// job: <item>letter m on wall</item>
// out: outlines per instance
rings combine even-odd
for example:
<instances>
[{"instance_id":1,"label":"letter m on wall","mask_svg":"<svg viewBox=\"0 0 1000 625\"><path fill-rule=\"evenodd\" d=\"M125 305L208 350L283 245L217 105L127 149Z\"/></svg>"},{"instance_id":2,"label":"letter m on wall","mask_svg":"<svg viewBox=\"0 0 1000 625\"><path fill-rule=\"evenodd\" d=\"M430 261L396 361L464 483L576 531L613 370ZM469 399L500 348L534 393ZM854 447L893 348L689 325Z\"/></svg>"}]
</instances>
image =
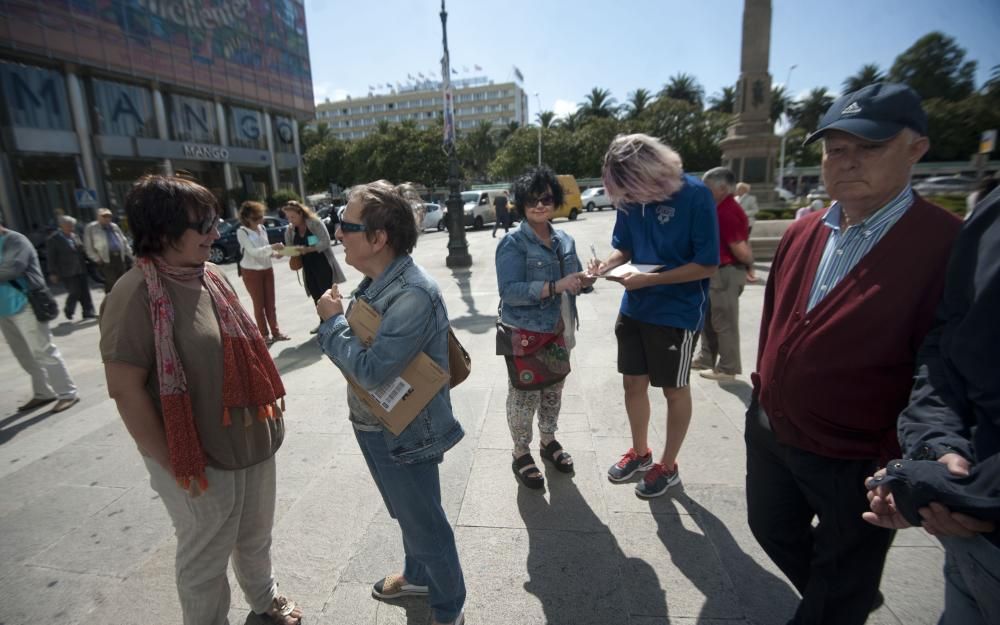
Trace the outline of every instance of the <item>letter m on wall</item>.
<instances>
[{"instance_id":1,"label":"letter m on wall","mask_svg":"<svg viewBox=\"0 0 1000 625\"><path fill-rule=\"evenodd\" d=\"M3 89L0 95L6 101L13 126L49 129L67 129L71 127L65 89L60 75L54 71L5 63L0 63Z\"/></svg>"}]
</instances>

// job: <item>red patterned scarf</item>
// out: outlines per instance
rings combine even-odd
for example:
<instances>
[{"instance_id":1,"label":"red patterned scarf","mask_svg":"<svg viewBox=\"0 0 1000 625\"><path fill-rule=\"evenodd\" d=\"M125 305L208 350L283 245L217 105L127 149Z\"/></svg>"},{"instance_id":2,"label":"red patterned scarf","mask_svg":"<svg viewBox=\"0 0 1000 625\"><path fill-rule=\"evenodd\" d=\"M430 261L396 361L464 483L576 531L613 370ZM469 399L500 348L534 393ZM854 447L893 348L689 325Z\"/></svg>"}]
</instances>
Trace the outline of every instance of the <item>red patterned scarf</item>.
<instances>
[{"instance_id":1,"label":"red patterned scarf","mask_svg":"<svg viewBox=\"0 0 1000 625\"><path fill-rule=\"evenodd\" d=\"M206 458L196 430L192 406L182 362L177 352L173 334L174 308L161 279L161 275L180 281L199 279L211 297L219 322L223 353L223 403L222 426L231 426L230 408L256 409L257 420L276 419L281 417L277 404L280 398L283 407L285 391L278 372L256 325L240 304L237 295L218 272L199 267L190 268L173 266L156 257L139 259L147 287L154 335L161 406L172 468L179 485L186 490L195 479L203 490L207 488Z\"/></svg>"}]
</instances>

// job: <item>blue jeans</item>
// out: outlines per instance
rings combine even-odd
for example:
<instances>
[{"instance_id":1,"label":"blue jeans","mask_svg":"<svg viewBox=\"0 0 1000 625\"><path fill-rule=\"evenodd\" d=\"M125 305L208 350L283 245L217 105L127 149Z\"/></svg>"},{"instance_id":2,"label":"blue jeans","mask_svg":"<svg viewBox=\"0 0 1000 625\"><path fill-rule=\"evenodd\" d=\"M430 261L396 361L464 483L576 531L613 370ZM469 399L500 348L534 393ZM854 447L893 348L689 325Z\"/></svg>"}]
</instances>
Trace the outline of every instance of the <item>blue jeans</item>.
<instances>
[{"instance_id":1,"label":"blue jeans","mask_svg":"<svg viewBox=\"0 0 1000 625\"><path fill-rule=\"evenodd\" d=\"M441 504L440 483L438 466L440 459L418 464L398 464L391 458L383 433L355 430L356 437L371 474L377 485L390 515L397 520L402 533L405 557L403 574L409 584L429 586L429 604L438 623L450 623L457 618L465 602L466 590L453 532Z\"/></svg>"},{"instance_id":2,"label":"blue jeans","mask_svg":"<svg viewBox=\"0 0 1000 625\"><path fill-rule=\"evenodd\" d=\"M946 586L945 591L945 610L938 625L984 625L1000 623L1000 548L979 534L971 538L949 537L939 537L947 553L944 569Z\"/></svg>"}]
</instances>

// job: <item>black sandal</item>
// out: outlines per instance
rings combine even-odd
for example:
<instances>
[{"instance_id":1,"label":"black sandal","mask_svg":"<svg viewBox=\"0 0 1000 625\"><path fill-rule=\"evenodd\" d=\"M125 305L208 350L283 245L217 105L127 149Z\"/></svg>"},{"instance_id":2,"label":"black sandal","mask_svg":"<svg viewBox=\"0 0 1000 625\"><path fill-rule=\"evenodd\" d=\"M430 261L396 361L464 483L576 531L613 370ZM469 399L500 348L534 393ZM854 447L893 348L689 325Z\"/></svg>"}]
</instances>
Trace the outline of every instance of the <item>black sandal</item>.
<instances>
[{"instance_id":1,"label":"black sandal","mask_svg":"<svg viewBox=\"0 0 1000 625\"><path fill-rule=\"evenodd\" d=\"M574 471L572 456L563 450L562 445L554 440L540 449L540 453L544 460L552 462L555 468L562 473L573 473Z\"/></svg>"},{"instance_id":2,"label":"black sandal","mask_svg":"<svg viewBox=\"0 0 1000 625\"><path fill-rule=\"evenodd\" d=\"M512 463L512 468L515 475L518 479L525 487L536 490L544 487L544 478L529 452L515 459Z\"/></svg>"}]
</instances>

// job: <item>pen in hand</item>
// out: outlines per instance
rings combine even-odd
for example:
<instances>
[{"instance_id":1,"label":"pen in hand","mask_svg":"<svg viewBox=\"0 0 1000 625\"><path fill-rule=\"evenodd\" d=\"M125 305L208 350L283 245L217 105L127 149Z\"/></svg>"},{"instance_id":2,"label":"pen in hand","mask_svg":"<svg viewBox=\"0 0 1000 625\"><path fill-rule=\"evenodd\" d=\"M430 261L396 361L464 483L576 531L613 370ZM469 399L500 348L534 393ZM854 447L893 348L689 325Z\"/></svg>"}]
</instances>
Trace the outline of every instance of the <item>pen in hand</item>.
<instances>
[{"instance_id":1,"label":"pen in hand","mask_svg":"<svg viewBox=\"0 0 1000 625\"><path fill-rule=\"evenodd\" d=\"M590 247L592 254L592 261L589 268L587 273L589 277L596 277L600 275L599 269L600 269L601 262L598 256L595 245L592 243Z\"/></svg>"}]
</instances>

